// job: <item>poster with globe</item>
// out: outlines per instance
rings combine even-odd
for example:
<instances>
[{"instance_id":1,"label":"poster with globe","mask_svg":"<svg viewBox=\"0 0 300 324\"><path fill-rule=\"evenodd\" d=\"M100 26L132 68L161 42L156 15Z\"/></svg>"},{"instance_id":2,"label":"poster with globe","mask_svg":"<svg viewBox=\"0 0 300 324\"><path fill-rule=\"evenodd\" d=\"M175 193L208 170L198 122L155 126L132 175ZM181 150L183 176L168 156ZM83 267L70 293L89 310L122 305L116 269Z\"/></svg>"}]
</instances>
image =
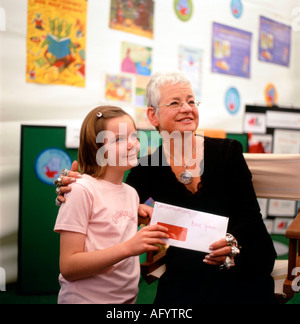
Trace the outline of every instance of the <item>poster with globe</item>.
<instances>
[{"instance_id":1,"label":"poster with globe","mask_svg":"<svg viewBox=\"0 0 300 324\"><path fill-rule=\"evenodd\" d=\"M124 32L131 33L136 35L153 39L154 35L154 0L111 0L110 11L110 19L109 26L110 28Z\"/></svg>"}]
</instances>

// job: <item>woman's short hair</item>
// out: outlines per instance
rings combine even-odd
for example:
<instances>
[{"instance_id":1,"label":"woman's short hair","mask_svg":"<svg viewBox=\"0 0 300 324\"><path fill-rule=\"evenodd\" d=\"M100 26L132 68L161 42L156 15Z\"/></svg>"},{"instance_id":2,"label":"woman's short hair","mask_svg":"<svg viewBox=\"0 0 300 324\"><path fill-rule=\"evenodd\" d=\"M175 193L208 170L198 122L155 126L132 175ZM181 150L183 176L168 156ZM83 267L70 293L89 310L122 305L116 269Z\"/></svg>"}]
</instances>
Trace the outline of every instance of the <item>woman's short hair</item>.
<instances>
[{"instance_id":1,"label":"woman's short hair","mask_svg":"<svg viewBox=\"0 0 300 324\"><path fill-rule=\"evenodd\" d=\"M159 104L161 95L160 92L161 87L162 87L168 84L171 85L179 84L178 83L187 85L185 84L191 85L190 81L187 78L183 73L179 72L166 72L168 73L157 72L152 76L147 87L146 94L147 107L154 107L157 111Z\"/></svg>"},{"instance_id":2,"label":"woman's short hair","mask_svg":"<svg viewBox=\"0 0 300 324\"><path fill-rule=\"evenodd\" d=\"M134 126L135 124L131 116L122 109L118 107L112 106L99 106L91 111L86 117L82 125L80 135L80 144L78 152L78 160L80 168L81 173L90 175L96 178L101 178L105 172L106 166L99 166L97 159L97 153L101 146L105 144L97 144L97 135L101 132L106 130L107 120L123 116L128 116L132 119Z\"/></svg>"}]
</instances>

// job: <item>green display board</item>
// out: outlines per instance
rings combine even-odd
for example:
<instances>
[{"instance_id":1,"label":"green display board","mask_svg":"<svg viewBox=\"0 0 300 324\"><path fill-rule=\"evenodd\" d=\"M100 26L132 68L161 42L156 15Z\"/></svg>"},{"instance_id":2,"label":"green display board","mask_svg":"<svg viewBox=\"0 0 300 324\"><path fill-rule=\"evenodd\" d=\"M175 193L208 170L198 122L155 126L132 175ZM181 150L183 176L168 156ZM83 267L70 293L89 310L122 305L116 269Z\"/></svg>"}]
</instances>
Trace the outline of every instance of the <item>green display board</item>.
<instances>
[{"instance_id":1,"label":"green display board","mask_svg":"<svg viewBox=\"0 0 300 324\"><path fill-rule=\"evenodd\" d=\"M46 127L22 126L21 137L21 159L19 223L19 241L18 286L20 293L35 294L56 293L59 288L58 278L59 272L59 235L53 231L54 225L57 217L58 209L55 205L55 200L56 196L53 182L63 168L68 167L71 161L77 159L77 150L67 150L65 147L65 135L66 129L63 127Z\"/></svg>"},{"instance_id":2,"label":"green display board","mask_svg":"<svg viewBox=\"0 0 300 324\"><path fill-rule=\"evenodd\" d=\"M231 133L227 133L226 136L229 139L233 139L240 142L242 144L243 148L243 153L248 153L248 134Z\"/></svg>"}]
</instances>

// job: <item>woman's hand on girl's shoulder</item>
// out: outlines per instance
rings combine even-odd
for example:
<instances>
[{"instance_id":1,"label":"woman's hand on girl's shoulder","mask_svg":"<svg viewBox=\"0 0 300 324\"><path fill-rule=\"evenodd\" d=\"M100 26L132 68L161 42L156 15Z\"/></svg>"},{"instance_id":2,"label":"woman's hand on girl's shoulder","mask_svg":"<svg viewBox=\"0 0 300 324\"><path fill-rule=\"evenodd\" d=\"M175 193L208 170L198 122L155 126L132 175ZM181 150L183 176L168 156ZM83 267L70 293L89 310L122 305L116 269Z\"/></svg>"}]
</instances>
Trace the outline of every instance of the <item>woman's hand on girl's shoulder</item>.
<instances>
[{"instance_id":1,"label":"woman's hand on girl's shoulder","mask_svg":"<svg viewBox=\"0 0 300 324\"><path fill-rule=\"evenodd\" d=\"M75 180L78 179L82 178L82 175L77 171L79 170L77 161L72 162L72 166L68 176L66 176L60 175L61 180L62 182L62 186L59 187L56 191L57 195L58 195L57 199L62 203L65 203L66 201L64 194L65 194L71 191L72 189L69 185L77 181Z\"/></svg>"}]
</instances>

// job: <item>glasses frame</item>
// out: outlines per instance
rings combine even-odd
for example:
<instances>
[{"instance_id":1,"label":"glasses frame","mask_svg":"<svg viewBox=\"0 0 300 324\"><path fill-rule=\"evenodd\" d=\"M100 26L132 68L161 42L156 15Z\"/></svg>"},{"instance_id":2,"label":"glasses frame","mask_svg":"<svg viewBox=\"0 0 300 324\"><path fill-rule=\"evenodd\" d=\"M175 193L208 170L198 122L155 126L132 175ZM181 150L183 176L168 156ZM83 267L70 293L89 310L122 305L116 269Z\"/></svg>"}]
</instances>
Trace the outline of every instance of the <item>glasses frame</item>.
<instances>
[{"instance_id":1,"label":"glasses frame","mask_svg":"<svg viewBox=\"0 0 300 324\"><path fill-rule=\"evenodd\" d=\"M185 103L186 104L191 108L193 109L198 108L199 108L199 107L201 103L199 100L192 100L190 101L194 101L195 107L192 107L189 103L185 101L178 104L178 107L172 107L172 106L175 102L169 104L165 104L160 106L158 106L158 108L165 107L167 107L173 110L181 109Z\"/></svg>"}]
</instances>

